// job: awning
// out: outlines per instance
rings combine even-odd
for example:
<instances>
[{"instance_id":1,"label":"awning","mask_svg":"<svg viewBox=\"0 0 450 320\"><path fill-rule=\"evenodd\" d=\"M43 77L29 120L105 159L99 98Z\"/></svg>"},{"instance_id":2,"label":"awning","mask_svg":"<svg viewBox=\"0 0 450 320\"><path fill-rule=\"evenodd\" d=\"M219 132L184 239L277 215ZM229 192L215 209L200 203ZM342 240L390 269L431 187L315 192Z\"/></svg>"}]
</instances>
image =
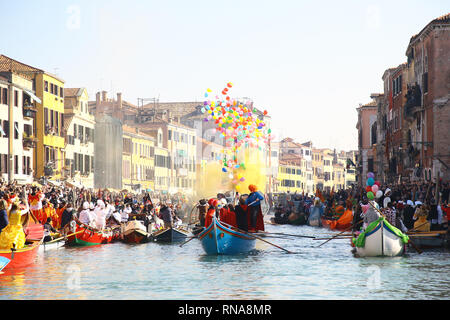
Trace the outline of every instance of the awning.
<instances>
[{"instance_id":1,"label":"awning","mask_svg":"<svg viewBox=\"0 0 450 320\"><path fill-rule=\"evenodd\" d=\"M43 103L42 102L35 94L28 90L24 89L25 92L34 100L39 103Z\"/></svg>"},{"instance_id":2,"label":"awning","mask_svg":"<svg viewBox=\"0 0 450 320\"><path fill-rule=\"evenodd\" d=\"M57 187L60 187L61 185L61 183L57 181L49 180L47 180L48 183Z\"/></svg>"}]
</instances>

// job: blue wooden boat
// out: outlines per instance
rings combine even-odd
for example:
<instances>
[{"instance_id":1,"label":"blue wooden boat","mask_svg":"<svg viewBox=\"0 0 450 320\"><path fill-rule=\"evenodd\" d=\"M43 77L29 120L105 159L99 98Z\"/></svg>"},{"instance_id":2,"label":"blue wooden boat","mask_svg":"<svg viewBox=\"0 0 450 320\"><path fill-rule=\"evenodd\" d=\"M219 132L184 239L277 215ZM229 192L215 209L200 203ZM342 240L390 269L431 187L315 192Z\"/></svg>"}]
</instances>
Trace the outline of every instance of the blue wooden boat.
<instances>
[{"instance_id":1,"label":"blue wooden boat","mask_svg":"<svg viewBox=\"0 0 450 320\"><path fill-rule=\"evenodd\" d=\"M256 238L244 233L240 232L233 228L226 226L222 223L214 216L212 223L198 235L203 248L208 255L233 255L242 253L246 253L254 249L255 247Z\"/></svg>"}]
</instances>

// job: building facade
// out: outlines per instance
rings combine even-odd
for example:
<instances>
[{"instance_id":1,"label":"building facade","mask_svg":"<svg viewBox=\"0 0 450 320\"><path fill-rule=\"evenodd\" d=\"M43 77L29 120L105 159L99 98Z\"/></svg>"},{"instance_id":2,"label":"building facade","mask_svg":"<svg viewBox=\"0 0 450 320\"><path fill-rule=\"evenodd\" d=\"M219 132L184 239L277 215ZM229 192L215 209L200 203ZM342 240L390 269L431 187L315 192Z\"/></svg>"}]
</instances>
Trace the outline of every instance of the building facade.
<instances>
[{"instance_id":1,"label":"building facade","mask_svg":"<svg viewBox=\"0 0 450 320\"><path fill-rule=\"evenodd\" d=\"M0 69L0 176L3 180L11 182L15 180L20 184L31 183L33 180L33 170L34 150L37 141L35 135L34 121L36 113L36 103L41 101L35 96L34 87L34 83L31 76L25 73L21 74L19 69L12 69L8 71L8 67L4 64ZM4 62L9 62L4 56L0 56L0 65Z\"/></svg>"},{"instance_id":2,"label":"building facade","mask_svg":"<svg viewBox=\"0 0 450 320\"><path fill-rule=\"evenodd\" d=\"M65 107L64 112L65 150L65 165L63 169L63 175L71 184L81 187L90 188L94 188L94 157L95 117L89 112L88 105L89 98L86 88L64 88L64 103Z\"/></svg>"}]
</instances>

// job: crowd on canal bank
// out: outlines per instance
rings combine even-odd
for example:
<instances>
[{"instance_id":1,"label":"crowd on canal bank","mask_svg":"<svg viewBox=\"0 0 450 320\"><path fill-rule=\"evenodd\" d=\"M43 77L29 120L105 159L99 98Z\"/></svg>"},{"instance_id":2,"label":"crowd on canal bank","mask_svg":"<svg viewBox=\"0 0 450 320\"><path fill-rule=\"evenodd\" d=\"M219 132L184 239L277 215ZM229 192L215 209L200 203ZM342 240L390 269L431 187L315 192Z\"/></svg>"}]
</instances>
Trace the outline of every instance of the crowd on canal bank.
<instances>
[{"instance_id":1,"label":"crowd on canal bank","mask_svg":"<svg viewBox=\"0 0 450 320\"><path fill-rule=\"evenodd\" d=\"M0 231L6 228L12 221L17 225L17 219L12 218L11 213L21 209L22 214L29 210L47 230L62 231L75 216L82 223L99 230L126 222L132 219L142 220L146 226L154 220L155 215L163 221L165 227L182 223L182 218L189 222L194 221L201 227L208 227L214 214L222 221L245 231L253 231L264 230L260 202L267 201L268 205L277 212L275 195L271 194L265 195L258 190L256 186L250 185L249 194L226 194L220 193L215 197L208 199L192 199L180 194L171 196L151 193L134 194L124 190L120 191L79 189L75 187L31 184L22 185L0 181ZM379 186L384 194L375 200L388 221L403 232L411 230L420 231L447 230L450 216L449 198L450 186L449 182L442 182L437 189L436 184L426 183L403 184ZM286 208L288 212L303 213L306 221L313 210L320 210L322 215L330 219L338 219L349 211L354 230L358 230L360 226L359 222L364 219L365 208L369 205L364 188L353 187L345 190L317 192L313 194L287 194ZM0 246L2 245L2 236L0 232ZM11 244L3 240L5 246ZM193 202L198 204L193 208Z\"/></svg>"},{"instance_id":2,"label":"crowd on canal bank","mask_svg":"<svg viewBox=\"0 0 450 320\"><path fill-rule=\"evenodd\" d=\"M383 185L379 187L383 194L378 198L373 199L390 224L405 232L412 230L417 231L428 231L447 230L450 217L449 195L450 191L450 182L441 182L438 189L435 184L422 182L423 183L405 183L393 185ZM366 209L370 206L366 188L353 187L344 190L319 191L314 194L284 194L284 204L271 199L279 204L274 205L275 215L281 221L288 223L288 218L293 213L304 215L305 225L312 211L319 211L321 217L337 220L347 212L351 211L353 230L359 230L362 225L358 223L364 219Z\"/></svg>"}]
</instances>

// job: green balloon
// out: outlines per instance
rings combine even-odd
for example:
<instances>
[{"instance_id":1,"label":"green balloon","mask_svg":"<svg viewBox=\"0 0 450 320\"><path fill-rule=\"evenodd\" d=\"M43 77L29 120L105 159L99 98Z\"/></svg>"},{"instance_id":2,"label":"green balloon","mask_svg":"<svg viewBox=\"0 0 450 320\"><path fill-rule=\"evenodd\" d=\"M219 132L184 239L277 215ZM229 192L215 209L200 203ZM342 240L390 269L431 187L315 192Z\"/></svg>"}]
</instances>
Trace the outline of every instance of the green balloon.
<instances>
[{"instance_id":1,"label":"green balloon","mask_svg":"<svg viewBox=\"0 0 450 320\"><path fill-rule=\"evenodd\" d=\"M367 197L368 199L373 200L374 199L374 195L372 191L368 191L370 192L367 192Z\"/></svg>"}]
</instances>

